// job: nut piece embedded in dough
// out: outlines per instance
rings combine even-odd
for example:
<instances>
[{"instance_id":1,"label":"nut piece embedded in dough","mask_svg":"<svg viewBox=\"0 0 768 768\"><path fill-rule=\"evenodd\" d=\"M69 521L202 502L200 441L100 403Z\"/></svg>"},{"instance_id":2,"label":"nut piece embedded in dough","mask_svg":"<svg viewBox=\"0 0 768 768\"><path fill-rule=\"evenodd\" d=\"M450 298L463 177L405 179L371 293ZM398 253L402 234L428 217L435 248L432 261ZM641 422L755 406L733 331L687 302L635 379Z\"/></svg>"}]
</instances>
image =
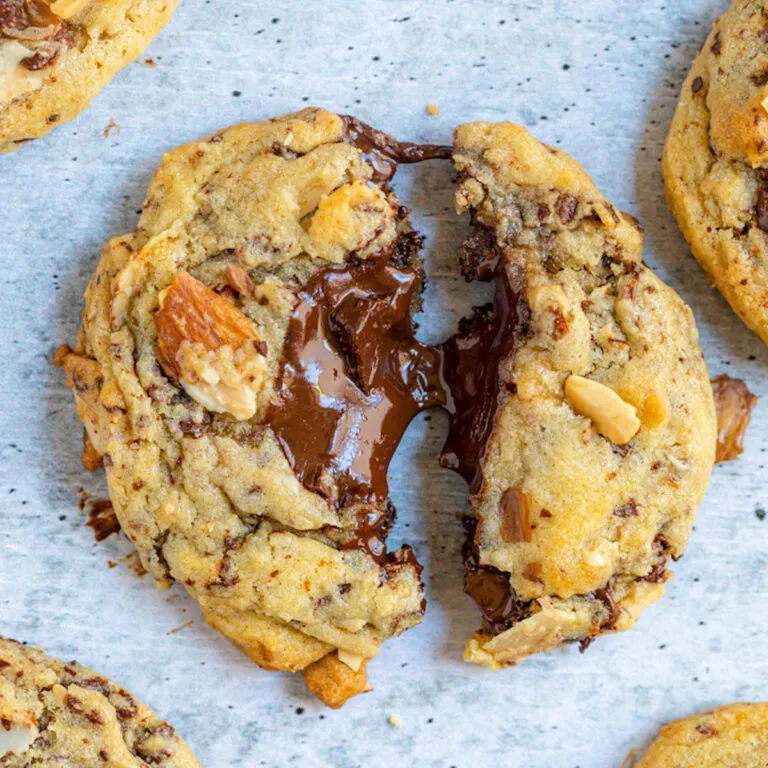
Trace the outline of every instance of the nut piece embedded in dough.
<instances>
[{"instance_id":1,"label":"nut piece embedded in dough","mask_svg":"<svg viewBox=\"0 0 768 768\"><path fill-rule=\"evenodd\" d=\"M266 347L250 320L237 308L186 272L180 272L171 286L160 294L160 307L153 320L158 334L157 358L165 373L180 382L187 394L209 411L229 413L240 421L251 418L256 412L258 394L267 376Z\"/></svg>"},{"instance_id":2,"label":"nut piece embedded in dough","mask_svg":"<svg viewBox=\"0 0 768 768\"><path fill-rule=\"evenodd\" d=\"M10 101L25 93L37 90L42 87L46 76L39 71L32 71L24 67L20 62L33 55L33 51L15 40L0 42L0 105Z\"/></svg>"},{"instance_id":3,"label":"nut piece embedded in dough","mask_svg":"<svg viewBox=\"0 0 768 768\"><path fill-rule=\"evenodd\" d=\"M577 375L572 375L565 381L565 395L577 413L591 419L599 433L616 445L625 445L637 434L641 425L634 407L626 402L615 392L605 385Z\"/></svg>"},{"instance_id":4,"label":"nut piece embedded in dough","mask_svg":"<svg viewBox=\"0 0 768 768\"><path fill-rule=\"evenodd\" d=\"M83 9L91 0L56 0L50 5L50 10L62 19L69 19Z\"/></svg>"},{"instance_id":5,"label":"nut piece embedded in dough","mask_svg":"<svg viewBox=\"0 0 768 768\"><path fill-rule=\"evenodd\" d=\"M38 737L38 729L34 724L24 725L20 725L8 722L7 729L4 723L0 728L0 759L12 753L18 757L24 754L30 747Z\"/></svg>"}]
</instances>

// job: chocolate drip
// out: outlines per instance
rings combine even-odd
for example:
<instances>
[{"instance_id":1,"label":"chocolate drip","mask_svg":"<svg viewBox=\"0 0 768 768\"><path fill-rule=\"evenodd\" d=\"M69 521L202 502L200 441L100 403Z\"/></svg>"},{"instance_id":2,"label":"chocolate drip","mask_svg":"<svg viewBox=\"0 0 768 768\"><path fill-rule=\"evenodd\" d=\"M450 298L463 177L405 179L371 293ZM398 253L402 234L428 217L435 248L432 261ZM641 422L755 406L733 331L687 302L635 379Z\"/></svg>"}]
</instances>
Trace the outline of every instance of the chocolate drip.
<instances>
[{"instance_id":1,"label":"chocolate drip","mask_svg":"<svg viewBox=\"0 0 768 768\"><path fill-rule=\"evenodd\" d=\"M483 613L485 630L493 635L499 634L530 615L530 605L519 600L514 589L510 585L509 574L490 566L480 566L477 548L474 541L478 521L476 517L465 517L466 539L463 551L465 563L464 591L473 599Z\"/></svg>"},{"instance_id":2,"label":"chocolate drip","mask_svg":"<svg viewBox=\"0 0 768 768\"><path fill-rule=\"evenodd\" d=\"M421 273L413 267L397 267L391 260L403 257L396 247L379 256L339 269L327 269L313 276L299 294L299 301L290 320L278 393L266 417L300 481L338 507L385 502L388 493L387 468L409 422L422 410L441 403L439 352L416 341L410 311L414 296L421 284Z\"/></svg>"},{"instance_id":3,"label":"chocolate drip","mask_svg":"<svg viewBox=\"0 0 768 768\"><path fill-rule=\"evenodd\" d=\"M452 147L448 146L402 142L398 141L393 137L372 127L352 116L342 116L345 128L345 140L358 148L374 170L373 181L377 183L387 182L394 176L398 164L416 163L431 159L450 159L452 155Z\"/></svg>"},{"instance_id":4,"label":"chocolate drip","mask_svg":"<svg viewBox=\"0 0 768 768\"><path fill-rule=\"evenodd\" d=\"M441 455L441 466L457 471L469 483L471 495L477 495L482 489L484 464L487 447L495 426L502 393L502 365L509 362L525 333L529 319L528 308L521 299L519 281L499 252L495 237L489 230L479 230L465 242L462 257L462 271L467 279L488 280L495 277L496 291L493 305L476 310L475 317L463 322L458 334L441 345L443 376L447 389L445 397L450 418L450 431Z\"/></svg>"}]
</instances>

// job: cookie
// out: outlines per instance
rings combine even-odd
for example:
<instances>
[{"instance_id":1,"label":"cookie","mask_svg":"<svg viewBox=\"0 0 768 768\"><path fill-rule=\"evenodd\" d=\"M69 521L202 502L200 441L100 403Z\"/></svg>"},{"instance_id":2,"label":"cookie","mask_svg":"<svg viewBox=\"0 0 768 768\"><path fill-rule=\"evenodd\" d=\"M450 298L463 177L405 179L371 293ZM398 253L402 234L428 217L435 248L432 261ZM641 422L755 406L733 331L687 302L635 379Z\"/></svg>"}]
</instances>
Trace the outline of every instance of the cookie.
<instances>
[{"instance_id":1,"label":"cookie","mask_svg":"<svg viewBox=\"0 0 768 768\"><path fill-rule=\"evenodd\" d=\"M76 662L65 663L46 657L41 650L30 648L8 639L0 638L0 764L5 768L27 768L34 765L43 768L91 768L97 765L106 768L145 768L149 765L170 768L200 768L200 764L188 746L175 732L172 726L162 720L148 707L120 686Z\"/></svg>"},{"instance_id":2,"label":"cookie","mask_svg":"<svg viewBox=\"0 0 768 768\"><path fill-rule=\"evenodd\" d=\"M73 119L82 112L120 69L139 56L168 21L178 0L0 0L0 152L13 151L26 142L44 135L56 125Z\"/></svg>"},{"instance_id":3,"label":"cookie","mask_svg":"<svg viewBox=\"0 0 768 768\"><path fill-rule=\"evenodd\" d=\"M207 620L266 670L307 671L309 687L333 707L367 688L365 665L386 639L420 623L424 609L420 567L409 546L388 553L385 542L395 515L387 490L387 467L402 434L412 417L439 397L435 387L424 382L439 377L439 354L415 341L411 316L421 293L420 239L409 224L408 213L388 185L398 163L450 156L450 148L401 144L352 118L310 109L261 123L238 125L167 154L151 183L136 231L108 243L89 286L77 348L60 350L57 361L66 369L86 431L86 465L103 456L112 504L124 531L138 549L144 567L162 584L181 582L199 602Z\"/></svg>"},{"instance_id":4,"label":"cookie","mask_svg":"<svg viewBox=\"0 0 768 768\"><path fill-rule=\"evenodd\" d=\"M665 145L663 167L668 203L693 253L716 286L749 328L768 344L768 168L768 70L767 3L748 0L735 0L730 10L719 19L697 57L684 84Z\"/></svg>"},{"instance_id":5,"label":"cookie","mask_svg":"<svg viewBox=\"0 0 768 768\"><path fill-rule=\"evenodd\" d=\"M468 521L465 588L484 613L483 626L466 645L465 659L497 670L533 654L575 641L586 647L596 635L631 628L644 608L661 597L670 574L668 564L682 555L713 466L717 434L713 396L691 309L642 262L643 233L639 223L610 204L574 159L537 141L524 128L510 124L472 123L456 129L453 158L458 175L457 209L471 212L473 230L462 248L463 272L469 280L496 280L495 303L466 321L460 335L443 346L445 376L450 392L451 428L441 462L461 473L469 482L473 515Z\"/></svg>"},{"instance_id":6,"label":"cookie","mask_svg":"<svg viewBox=\"0 0 768 768\"><path fill-rule=\"evenodd\" d=\"M636 763L635 768L763 768L768 762L768 703L740 703L725 706L670 723L662 728L656 739L643 757Z\"/></svg>"}]
</instances>

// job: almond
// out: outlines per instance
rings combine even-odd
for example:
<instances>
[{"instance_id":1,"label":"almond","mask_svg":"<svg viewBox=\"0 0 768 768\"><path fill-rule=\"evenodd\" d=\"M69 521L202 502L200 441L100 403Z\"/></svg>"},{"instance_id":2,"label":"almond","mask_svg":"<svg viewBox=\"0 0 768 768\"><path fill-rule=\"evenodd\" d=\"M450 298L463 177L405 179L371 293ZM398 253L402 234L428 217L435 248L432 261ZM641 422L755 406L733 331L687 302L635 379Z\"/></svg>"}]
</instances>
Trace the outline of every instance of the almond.
<instances>
[{"instance_id":1,"label":"almond","mask_svg":"<svg viewBox=\"0 0 768 768\"><path fill-rule=\"evenodd\" d=\"M62 19L69 19L85 7L91 0L56 0L50 5L50 10Z\"/></svg>"},{"instance_id":2,"label":"almond","mask_svg":"<svg viewBox=\"0 0 768 768\"><path fill-rule=\"evenodd\" d=\"M14 40L0 42L0 105L10 101L24 94L41 88L45 80L45 75L38 71L32 71L24 67L21 62L35 52Z\"/></svg>"},{"instance_id":3,"label":"almond","mask_svg":"<svg viewBox=\"0 0 768 768\"><path fill-rule=\"evenodd\" d=\"M171 286L160 294L160 307L153 318L158 334L157 358L165 373L180 382L186 393L209 411L229 413L239 420L250 419L255 413L257 396L267 376L266 347L250 320L237 308L186 272L180 272Z\"/></svg>"}]
</instances>

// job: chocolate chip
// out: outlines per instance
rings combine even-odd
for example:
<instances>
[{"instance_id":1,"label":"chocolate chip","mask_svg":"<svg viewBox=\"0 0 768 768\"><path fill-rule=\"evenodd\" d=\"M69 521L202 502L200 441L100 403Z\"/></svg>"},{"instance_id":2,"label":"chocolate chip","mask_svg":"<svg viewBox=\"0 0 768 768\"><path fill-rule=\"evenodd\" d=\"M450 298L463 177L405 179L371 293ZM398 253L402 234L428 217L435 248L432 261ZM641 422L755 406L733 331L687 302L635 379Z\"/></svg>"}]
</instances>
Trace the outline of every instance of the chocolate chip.
<instances>
[{"instance_id":1,"label":"chocolate chip","mask_svg":"<svg viewBox=\"0 0 768 768\"><path fill-rule=\"evenodd\" d=\"M571 223L576 213L578 206L578 199L568 194L562 194L557 199L555 203L555 208L561 220L565 224Z\"/></svg>"},{"instance_id":2,"label":"chocolate chip","mask_svg":"<svg viewBox=\"0 0 768 768\"><path fill-rule=\"evenodd\" d=\"M700 92L703 87L704 83L702 77L696 77L692 83L692 90L694 94Z\"/></svg>"},{"instance_id":3,"label":"chocolate chip","mask_svg":"<svg viewBox=\"0 0 768 768\"><path fill-rule=\"evenodd\" d=\"M622 518L636 517L638 513L637 507L634 501L630 501L615 508L612 515Z\"/></svg>"},{"instance_id":4,"label":"chocolate chip","mask_svg":"<svg viewBox=\"0 0 768 768\"><path fill-rule=\"evenodd\" d=\"M499 507L499 512L501 520L500 535L504 542L526 543L531 541L531 531L529 505L527 497L517 489L507 489L502 496Z\"/></svg>"}]
</instances>

